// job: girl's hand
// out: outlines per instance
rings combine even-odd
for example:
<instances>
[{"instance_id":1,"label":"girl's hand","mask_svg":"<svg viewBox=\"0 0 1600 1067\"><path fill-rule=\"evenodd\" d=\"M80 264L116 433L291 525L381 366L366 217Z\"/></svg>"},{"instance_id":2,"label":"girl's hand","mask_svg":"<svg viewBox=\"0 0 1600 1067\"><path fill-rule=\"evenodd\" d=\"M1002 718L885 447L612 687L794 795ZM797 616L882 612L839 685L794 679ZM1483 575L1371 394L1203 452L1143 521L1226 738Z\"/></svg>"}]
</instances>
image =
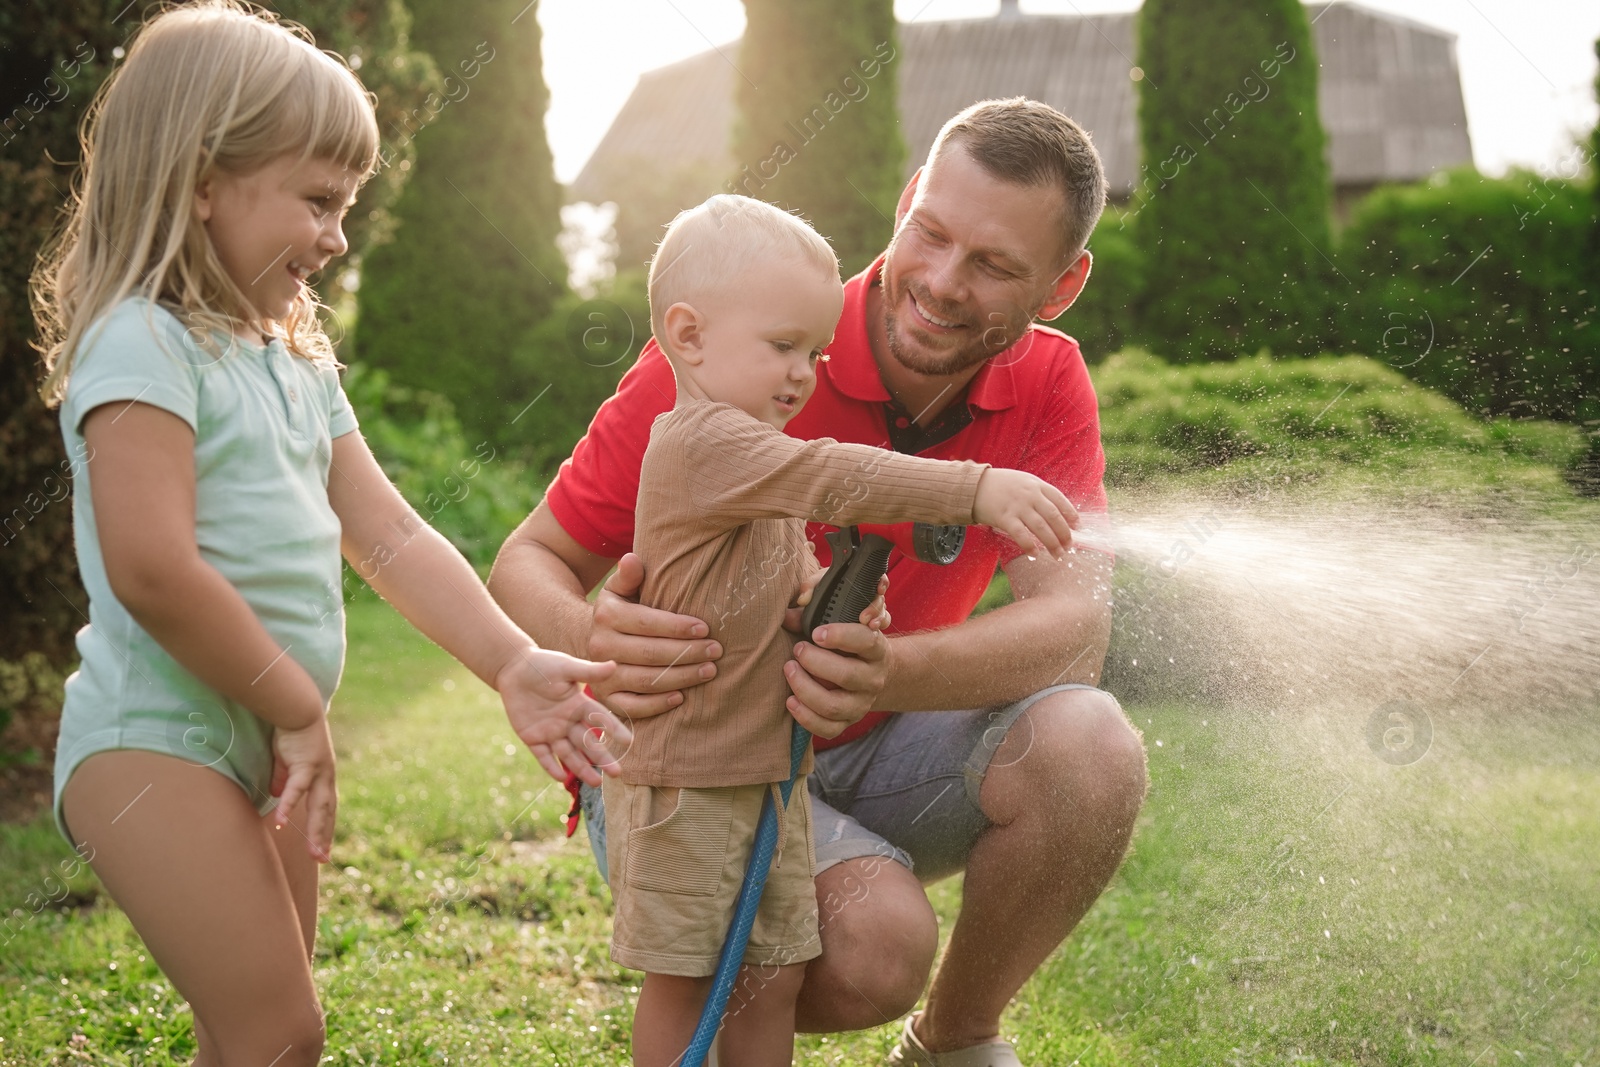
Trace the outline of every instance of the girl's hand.
<instances>
[{"instance_id":1,"label":"girl's hand","mask_svg":"<svg viewBox=\"0 0 1600 1067\"><path fill-rule=\"evenodd\" d=\"M275 728L273 739L274 769L272 792L280 798L276 813L276 824L280 830L285 825L288 815L303 798L306 802L307 826L297 828L307 837L309 853L320 862L329 863L337 803L335 779L335 761L326 716L320 714L312 724L300 729Z\"/></svg>"},{"instance_id":2,"label":"girl's hand","mask_svg":"<svg viewBox=\"0 0 1600 1067\"><path fill-rule=\"evenodd\" d=\"M558 652L530 647L518 654L498 672L493 686L500 694L513 729L543 767L555 780L566 781L566 768L590 785L599 785L603 779L598 769L612 775L620 773L620 763L606 748L604 740L613 740L625 746L633 739L630 731L604 706L584 694L581 683L601 681L616 669L616 662L593 663ZM591 728L604 730L604 739L593 735Z\"/></svg>"},{"instance_id":3,"label":"girl's hand","mask_svg":"<svg viewBox=\"0 0 1600 1067\"><path fill-rule=\"evenodd\" d=\"M1061 560L1072 543L1072 528L1079 524L1078 512L1058 489L1034 475L1021 471L993 467L983 472L978 485L974 505L974 517L977 522L990 527L1010 538L1025 552Z\"/></svg>"}]
</instances>

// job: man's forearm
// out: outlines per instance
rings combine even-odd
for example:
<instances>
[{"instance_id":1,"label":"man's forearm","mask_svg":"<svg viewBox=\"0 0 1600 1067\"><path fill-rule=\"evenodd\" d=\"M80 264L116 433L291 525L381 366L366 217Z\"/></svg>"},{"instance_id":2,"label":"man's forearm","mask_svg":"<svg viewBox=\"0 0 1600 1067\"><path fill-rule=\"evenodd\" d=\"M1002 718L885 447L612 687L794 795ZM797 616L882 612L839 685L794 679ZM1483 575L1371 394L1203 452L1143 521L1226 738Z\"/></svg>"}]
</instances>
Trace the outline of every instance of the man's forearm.
<instances>
[{"instance_id":1,"label":"man's forearm","mask_svg":"<svg viewBox=\"0 0 1600 1067\"><path fill-rule=\"evenodd\" d=\"M1108 595L1092 595L1099 582L1089 581L1077 588L1091 591L1086 595L1072 595L1063 590L1023 598L976 618L944 629L896 636L890 639L888 681L873 706L877 710L908 711L962 709L1008 703L1055 684L1078 682L1098 685L1109 640L1111 616Z\"/></svg>"},{"instance_id":2,"label":"man's forearm","mask_svg":"<svg viewBox=\"0 0 1600 1067\"><path fill-rule=\"evenodd\" d=\"M487 584L490 593L510 618L542 646L586 658L594 612L577 577L569 566L545 546L532 541L513 538L503 546L494 563Z\"/></svg>"}]
</instances>

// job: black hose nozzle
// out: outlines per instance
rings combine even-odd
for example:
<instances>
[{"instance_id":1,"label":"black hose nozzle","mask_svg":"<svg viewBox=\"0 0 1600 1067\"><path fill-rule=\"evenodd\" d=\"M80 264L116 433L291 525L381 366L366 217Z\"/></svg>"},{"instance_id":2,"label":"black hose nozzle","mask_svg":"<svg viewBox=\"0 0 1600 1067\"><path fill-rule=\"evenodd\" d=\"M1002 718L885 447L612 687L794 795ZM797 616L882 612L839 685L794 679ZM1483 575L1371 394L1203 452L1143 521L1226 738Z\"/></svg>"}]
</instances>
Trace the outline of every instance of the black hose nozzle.
<instances>
[{"instance_id":1,"label":"black hose nozzle","mask_svg":"<svg viewBox=\"0 0 1600 1067\"><path fill-rule=\"evenodd\" d=\"M861 526L849 526L825 535L832 550L832 561L803 612L801 632L808 637L820 625L837 622L855 622L876 596L877 587L887 569L890 556L896 545L890 538L875 532L863 533ZM965 527L960 525L937 525L918 522L913 525L911 555L924 562L947 566L956 559L964 542Z\"/></svg>"}]
</instances>

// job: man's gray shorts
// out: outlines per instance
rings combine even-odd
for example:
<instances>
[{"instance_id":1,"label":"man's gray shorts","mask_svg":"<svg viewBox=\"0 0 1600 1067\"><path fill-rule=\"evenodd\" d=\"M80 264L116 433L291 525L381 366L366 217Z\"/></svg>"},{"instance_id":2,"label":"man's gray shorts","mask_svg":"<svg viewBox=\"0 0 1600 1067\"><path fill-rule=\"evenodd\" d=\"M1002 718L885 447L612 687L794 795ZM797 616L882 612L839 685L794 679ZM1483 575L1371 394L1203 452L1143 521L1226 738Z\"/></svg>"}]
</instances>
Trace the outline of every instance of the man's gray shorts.
<instances>
[{"instance_id":1,"label":"man's gray shorts","mask_svg":"<svg viewBox=\"0 0 1600 1067\"><path fill-rule=\"evenodd\" d=\"M845 860L869 856L890 856L927 883L965 869L971 847L990 824L980 808L979 791L997 750L1011 731L1034 728L1028 709L1045 696L1064 691L1096 688L1082 683L1051 686L1014 703L987 710L899 713L861 738L817 753L809 781L815 836L816 874ZM606 876L604 811L600 789L584 785L581 800L589 838L602 878Z\"/></svg>"}]
</instances>

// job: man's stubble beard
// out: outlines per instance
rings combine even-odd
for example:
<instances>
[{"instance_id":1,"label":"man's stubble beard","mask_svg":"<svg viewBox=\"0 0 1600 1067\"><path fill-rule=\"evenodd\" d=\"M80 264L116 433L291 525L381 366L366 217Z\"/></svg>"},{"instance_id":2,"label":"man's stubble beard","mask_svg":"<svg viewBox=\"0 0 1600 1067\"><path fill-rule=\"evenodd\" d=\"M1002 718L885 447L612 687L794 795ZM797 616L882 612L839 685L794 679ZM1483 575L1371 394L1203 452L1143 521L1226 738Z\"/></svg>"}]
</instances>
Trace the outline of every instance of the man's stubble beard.
<instances>
[{"instance_id":1,"label":"man's stubble beard","mask_svg":"<svg viewBox=\"0 0 1600 1067\"><path fill-rule=\"evenodd\" d=\"M995 326L949 351L931 354L921 348L914 349L898 334L895 313L900 302L899 295L892 290L888 266L893 252L892 242L880 272L880 289L883 294L883 319L887 344L891 356L904 368L928 377L947 377L959 374L1001 353L1021 339L1035 316L1029 315L1018 324L1005 323L1005 336L1015 329L1017 334L1000 347L990 348L984 340L994 334Z\"/></svg>"}]
</instances>

